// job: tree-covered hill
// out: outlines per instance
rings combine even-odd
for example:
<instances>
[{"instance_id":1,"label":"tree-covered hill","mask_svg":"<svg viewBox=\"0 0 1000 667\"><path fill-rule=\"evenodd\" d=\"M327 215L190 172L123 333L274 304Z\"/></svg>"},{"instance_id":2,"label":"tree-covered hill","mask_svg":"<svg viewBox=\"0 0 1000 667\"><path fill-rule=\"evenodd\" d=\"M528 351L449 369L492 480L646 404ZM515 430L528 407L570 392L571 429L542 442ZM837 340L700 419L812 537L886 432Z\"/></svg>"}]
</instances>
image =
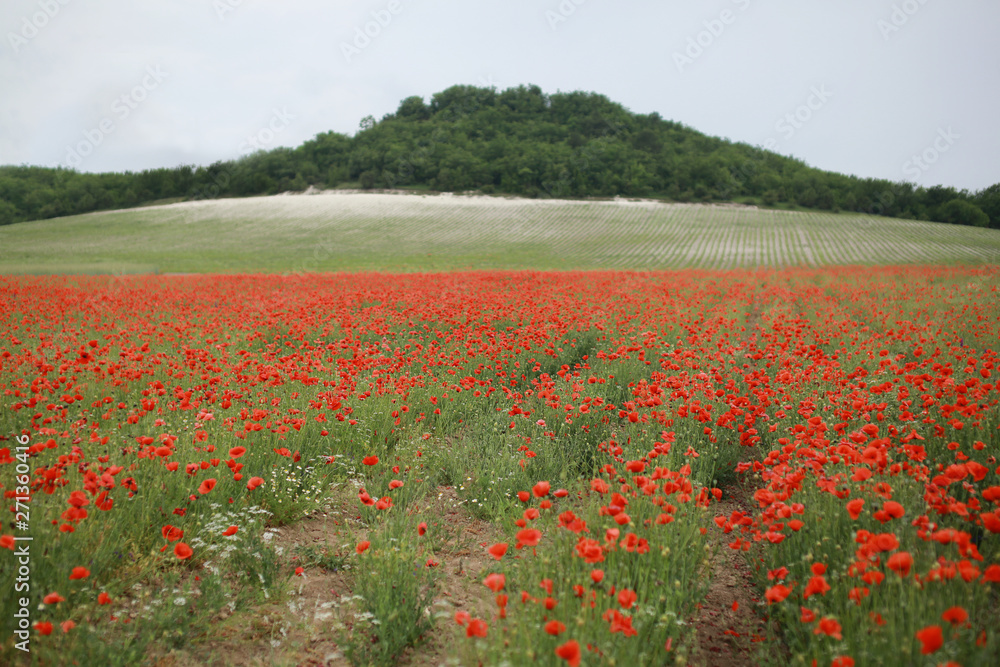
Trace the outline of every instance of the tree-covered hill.
<instances>
[{"instance_id":1,"label":"tree-covered hill","mask_svg":"<svg viewBox=\"0 0 1000 667\"><path fill-rule=\"evenodd\" d=\"M456 85L432 96L428 104L420 96L403 99L396 112L377 120L367 116L353 137L331 132L322 134L294 149L280 148L205 167L184 166L139 172L91 174L70 170L23 166L0 167L0 224L137 205L166 199L191 199L269 194L310 187L417 188L445 191L475 190L532 197L563 198L622 196L666 198L677 201L738 201L766 206L793 206L1000 228L1000 183L976 193L942 186L923 188L907 183L842 175L809 167L804 162L759 148L706 135L655 114L635 114L600 94L576 92L545 95L536 85L500 90Z\"/></svg>"}]
</instances>

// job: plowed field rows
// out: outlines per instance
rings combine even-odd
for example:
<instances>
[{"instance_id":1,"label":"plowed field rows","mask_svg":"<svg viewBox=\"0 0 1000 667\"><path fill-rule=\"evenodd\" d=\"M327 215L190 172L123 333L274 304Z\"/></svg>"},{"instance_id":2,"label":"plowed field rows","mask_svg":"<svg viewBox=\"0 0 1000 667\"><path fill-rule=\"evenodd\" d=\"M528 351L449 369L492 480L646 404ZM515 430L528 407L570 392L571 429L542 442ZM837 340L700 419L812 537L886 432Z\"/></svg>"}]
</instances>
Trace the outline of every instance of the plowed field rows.
<instances>
[{"instance_id":1,"label":"plowed field rows","mask_svg":"<svg viewBox=\"0 0 1000 667\"><path fill-rule=\"evenodd\" d=\"M650 201L573 201L430 195L326 193L312 196L283 196L190 202L16 224L0 228L0 272L301 272L351 270L443 270L473 268L626 269L779 267L805 265L976 264L1000 262L1000 231L850 214L764 210L751 207L662 203Z\"/></svg>"}]
</instances>

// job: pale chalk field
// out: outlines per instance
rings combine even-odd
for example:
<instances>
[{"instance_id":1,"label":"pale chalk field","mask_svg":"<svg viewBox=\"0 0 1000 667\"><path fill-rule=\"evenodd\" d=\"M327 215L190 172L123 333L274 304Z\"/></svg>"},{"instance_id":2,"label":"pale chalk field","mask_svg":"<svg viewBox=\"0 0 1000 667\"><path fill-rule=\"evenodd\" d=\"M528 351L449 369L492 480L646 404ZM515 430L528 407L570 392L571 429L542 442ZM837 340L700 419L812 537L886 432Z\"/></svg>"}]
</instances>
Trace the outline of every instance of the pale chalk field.
<instances>
[{"instance_id":1,"label":"pale chalk field","mask_svg":"<svg viewBox=\"0 0 1000 667\"><path fill-rule=\"evenodd\" d=\"M674 204L645 200L571 201L452 195L323 192L237 199L205 200L81 215L0 227L0 273L69 273L206 272L435 271L466 269L721 269L755 267L904 264L1000 264L1000 231L845 213L783 211L733 205Z\"/></svg>"}]
</instances>

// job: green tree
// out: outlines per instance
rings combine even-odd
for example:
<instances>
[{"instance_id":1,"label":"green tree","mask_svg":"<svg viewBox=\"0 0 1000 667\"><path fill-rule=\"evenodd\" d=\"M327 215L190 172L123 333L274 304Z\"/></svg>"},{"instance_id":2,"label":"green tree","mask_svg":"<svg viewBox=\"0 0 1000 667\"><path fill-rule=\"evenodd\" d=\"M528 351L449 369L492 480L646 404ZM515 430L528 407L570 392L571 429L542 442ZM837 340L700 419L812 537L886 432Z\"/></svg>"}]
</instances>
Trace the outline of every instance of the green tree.
<instances>
[{"instance_id":1,"label":"green tree","mask_svg":"<svg viewBox=\"0 0 1000 667\"><path fill-rule=\"evenodd\" d=\"M1000 229L1000 182L977 192L974 198L974 202L982 211L988 215L991 227Z\"/></svg>"},{"instance_id":2,"label":"green tree","mask_svg":"<svg viewBox=\"0 0 1000 667\"><path fill-rule=\"evenodd\" d=\"M940 214L943 222L954 224L982 227L988 227L990 223L990 219L988 215L981 210L977 205L965 200L956 198L945 203L941 208Z\"/></svg>"},{"instance_id":3,"label":"green tree","mask_svg":"<svg viewBox=\"0 0 1000 667\"><path fill-rule=\"evenodd\" d=\"M400 119L427 120L430 116L430 109L425 103L422 97L418 96L412 96L404 99L397 110L396 115Z\"/></svg>"},{"instance_id":4,"label":"green tree","mask_svg":"<svg viewBox=\"0 0 1000 667\"><path fill-rule=\"evenodd\" d=\"M17 209L10 203L1 199L0 200L0 226L11 224L17 219Z\"/></svg>"}]
</instances>

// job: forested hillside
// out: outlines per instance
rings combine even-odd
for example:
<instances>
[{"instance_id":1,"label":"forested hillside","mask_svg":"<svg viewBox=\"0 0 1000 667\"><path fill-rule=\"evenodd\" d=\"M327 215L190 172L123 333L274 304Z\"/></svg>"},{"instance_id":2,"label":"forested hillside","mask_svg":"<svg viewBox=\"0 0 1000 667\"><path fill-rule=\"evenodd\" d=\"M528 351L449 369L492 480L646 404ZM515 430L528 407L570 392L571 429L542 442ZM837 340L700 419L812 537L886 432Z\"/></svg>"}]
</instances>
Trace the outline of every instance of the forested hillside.
<instances>
[{"instance_id":1,"label":"forested hillside","mask_svg":"<svg viewBox=\"0 0 1000 667\"><path fill-rule=\"evenodd\" d=\"M428 103L418 97L403 99L396 112L377 120L368 116L353 137L331 132L318 135L295 149L280 148L205 167L182 166L129 173L93 174L37 167L0 167L0 224L130 206L168 199L195 199L266 194L317 187L406 188L512 194L531 197L564 198L623 196L664 198L682 202L737 201L768 206L792 206L1000 228L1000 183L973 194L943 186L923 188L907 183L859 178L815 169L798 160L744 144L711 137L655 114L636 114L598 94L580 92L545 94L536 86L522 86L504 91L457 85L434 95Z\"/></svg>"}]
</instances>

